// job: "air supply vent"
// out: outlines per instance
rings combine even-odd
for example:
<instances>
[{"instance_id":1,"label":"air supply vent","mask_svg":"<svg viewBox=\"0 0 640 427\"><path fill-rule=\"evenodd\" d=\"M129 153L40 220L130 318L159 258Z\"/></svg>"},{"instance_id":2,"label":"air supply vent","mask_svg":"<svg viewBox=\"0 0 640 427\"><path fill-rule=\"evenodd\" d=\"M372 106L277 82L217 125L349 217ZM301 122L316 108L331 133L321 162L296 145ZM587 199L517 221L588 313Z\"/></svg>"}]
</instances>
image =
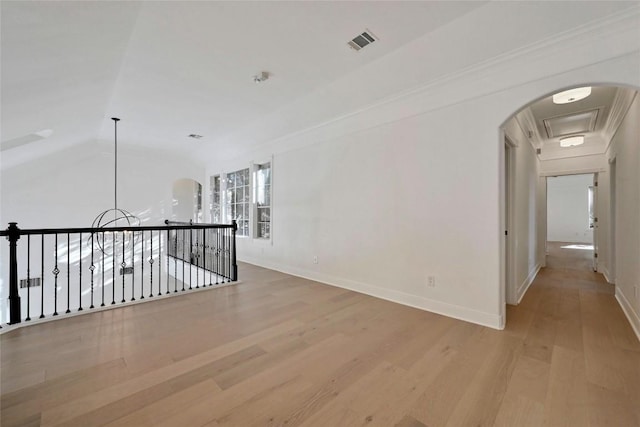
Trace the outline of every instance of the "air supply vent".
<instances>
[{"instance_id":1,"label":"air supply vent","mask_svg":"<svg viewBox=\"0 0 640 427\"><path fill-rule=\"evenodd\" d=\"M356 51L358 51L370 44L371 44L377 40L379 40L368 30L365 31L348 42L349 47L350 47Z\"/></svg>"}]
</instances>

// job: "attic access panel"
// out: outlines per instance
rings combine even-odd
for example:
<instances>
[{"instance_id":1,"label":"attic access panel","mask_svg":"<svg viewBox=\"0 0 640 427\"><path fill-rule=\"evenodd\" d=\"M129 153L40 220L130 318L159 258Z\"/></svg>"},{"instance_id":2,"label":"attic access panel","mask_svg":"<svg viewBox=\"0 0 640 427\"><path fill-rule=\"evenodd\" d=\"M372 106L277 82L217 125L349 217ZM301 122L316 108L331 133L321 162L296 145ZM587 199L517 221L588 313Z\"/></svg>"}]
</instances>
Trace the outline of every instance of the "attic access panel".
<instances>
[{"instance_id":1,"label":"attic access panel","mask_svg":"<svg viewBox=\"0 0 640 427\"><path fill-rule=\"evenodd\" d=\"M543 122L549 139L573 134L593 132L594 131L598 115L600 109L595 109L583 112L544 119Z\"/></svg>"}]
</instances>

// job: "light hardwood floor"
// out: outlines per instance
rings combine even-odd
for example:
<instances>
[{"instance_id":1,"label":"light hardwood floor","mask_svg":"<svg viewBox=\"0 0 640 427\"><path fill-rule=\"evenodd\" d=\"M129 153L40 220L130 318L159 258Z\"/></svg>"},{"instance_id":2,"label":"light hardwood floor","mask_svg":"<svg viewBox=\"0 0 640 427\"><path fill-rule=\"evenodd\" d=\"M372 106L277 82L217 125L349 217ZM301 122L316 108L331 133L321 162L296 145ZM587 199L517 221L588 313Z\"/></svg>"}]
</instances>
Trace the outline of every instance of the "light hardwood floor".
<instances>
[{"instance_id":1,"label":"light hardwood floor","mask_svg":"<svg viewBox=\"0 0 640 427\"><path fill-rule=\"evenodd\" d=\"M508 308L507 329L498 331L253 266L241 265L242 284L18 329L1 336L2 427L15 426L324 426L543 426L637 426L640 422L640 345L612 295L612 287L592 272L567 268L543 269L519 306Z\"/></svg>"}]
</instances>

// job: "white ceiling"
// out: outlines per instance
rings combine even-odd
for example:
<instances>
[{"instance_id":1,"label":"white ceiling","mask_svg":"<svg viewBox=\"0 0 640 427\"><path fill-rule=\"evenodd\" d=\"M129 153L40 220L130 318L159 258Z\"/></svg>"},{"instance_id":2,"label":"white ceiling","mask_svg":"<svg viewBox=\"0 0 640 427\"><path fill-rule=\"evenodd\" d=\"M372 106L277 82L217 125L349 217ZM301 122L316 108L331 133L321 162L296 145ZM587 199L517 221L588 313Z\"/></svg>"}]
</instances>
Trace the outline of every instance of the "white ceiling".
<instances>
[{"instance_id":1,"label":"white ceiling","mask_svg":"<svg viewBox=\"0 0 640 427\"><path fill-rule=\"evenodd\" d=\"M531 132L531 141L535 148L541 148L540 159L545 160L583 155L598 154L605 153L612 137L629 107L636 91L627 88L607 86L594 86L590 95L581 100L565 104L554 104L551 95L532 103L517 114L516 118L525 133ZM584 144L576 147L560 147L560 138L574 135L585 135Z\"/></svg>"},{"instance_id":2,"label":"white ceiling","mask_svg":"<svg viewBox=\"0 0 640 427\"><path fill-rule=\"evenodd\" d=\"M481 6L484 2L189 2L3 2L1 6L2 154L37 155L94 139L110 140L113 134L111 116L121 117L119 139L126 143L172 150L182 149L186 144L210 144L315 91L451 21ZM366 28L374 33L380 40L357 53L348 48L346 43ZM262 84L254 84L251 76L266 70L273 76ZM31 137L44 129L53 129L53 135L45 139ZM205 135L197 142L186 137L192 133Z\"/></svg>"}]
</instances>

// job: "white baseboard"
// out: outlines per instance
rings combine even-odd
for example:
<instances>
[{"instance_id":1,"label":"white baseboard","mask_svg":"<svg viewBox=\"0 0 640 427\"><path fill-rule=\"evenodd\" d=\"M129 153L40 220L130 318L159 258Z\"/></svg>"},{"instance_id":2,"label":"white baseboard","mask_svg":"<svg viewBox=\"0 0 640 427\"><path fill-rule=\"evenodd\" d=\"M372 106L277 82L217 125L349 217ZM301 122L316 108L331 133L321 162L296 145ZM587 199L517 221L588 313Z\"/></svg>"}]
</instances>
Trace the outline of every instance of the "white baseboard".
<instances>
[{"instance_id":1,"label":"white baseboard","mask_svg":"<svg viewBox=\"0 0 640 427\"><path fill-rule=\"evenodd\" d=\"M615 292L615 297L622 309L630 323L639 341L640 339L640 316L636 313L631 304L626 297L622 291L616 285Z\"/></svg>"},{"instance_id":2,"label":"white baseboard","mask_svg":"<svg viewBox=\"0 0 640 427\"><path fill-rule=\"evenodd\" d=\"M614 283L614 279L611 278L611 275L608 269L605 265L598 265L598 272L600 272L605 278L607 282L608 283L612 284Z\"/></svg>"},{"instance_id":3,"label":"white baseboard","mask_svg":"<svg viewBox=\"0 0 640 427\"><path fill-rule=\"evenodd\" d=\"M529 273L528 277L521 284L518 288L517 293L517 304L519 304L526 293L528 289L535 279L535 278L542 267L542 265L538 263Z\"/></svg>"},{"instance_id":4,"label":"white baseboard","mask_svg":"<svg viewBox=\"0 0 640 427\"><path fill-rule=\"evenodd\" d=\"M240 261L303 278L346 289L378 298L461 320L495 329L504 329L504 319L502 315L483 312L458 305L443 302L399 291L329 275L296 267L265 262L259 259L243 257Z\"/></svg>"}]
</instances>

